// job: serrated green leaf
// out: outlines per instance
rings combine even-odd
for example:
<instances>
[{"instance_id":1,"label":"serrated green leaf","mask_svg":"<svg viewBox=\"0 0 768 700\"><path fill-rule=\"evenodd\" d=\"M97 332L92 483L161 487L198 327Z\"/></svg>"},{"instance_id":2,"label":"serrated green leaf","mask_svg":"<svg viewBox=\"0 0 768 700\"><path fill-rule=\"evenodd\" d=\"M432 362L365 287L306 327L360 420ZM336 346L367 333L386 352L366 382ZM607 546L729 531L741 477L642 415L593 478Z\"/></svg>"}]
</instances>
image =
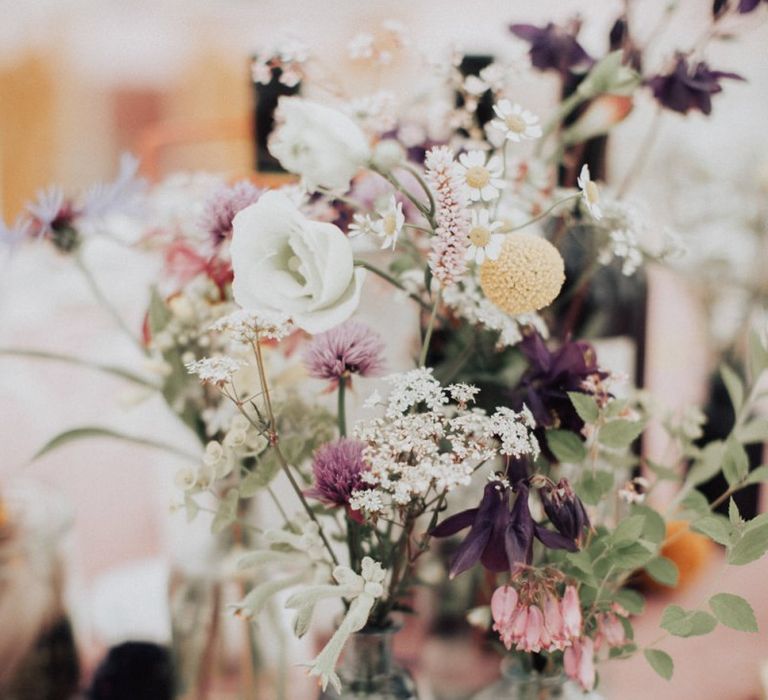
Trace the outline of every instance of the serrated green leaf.
<instances>
[{"instance_id":1,"label":"serrated green leaf","mask_svg":"<svg viewBox=\"0 0 768 700\"><path fill-rule=\"evenodd\" d=\"M749 458L743 446L736 438L732 436L726 441L726 448L723 457L722 471L729 485L732 486L738 483L747 476L749 469Z\"/></svg>"},{"instance_id":2,"label":"serrated green leaf","mask_svg":"<svg viewBox=\"0 0 768 700\"><path fill-rule=\"evenodd\" d=\"M610 448L618 449L627 447L642 433L644 426L642 422L630 421L623 419L618 419L609 422L602 426L598 432L598 441L603 445Z\"/></svg>"},{"instance_id":3,"label":"serrated green leaf","mask_svg":"<svg viewBox=\"0 0 768 700\"><path fill-rule=\"evenodd\" d=\"M768 441L768 419L762 418L756 418L749 421L736 429L736 438L743 444L747 444L760 443Z\"/></svg>"},{"instance_id":4,"label":"serrated green leaf","mask_svg":"<svg viewBox=\"0 0 768 700\"><path fill-rule=\"evenodd\" d=\"M768 481L768 465L763 465L753 470L748 474L745 484L749 484L760 483L764 481Z\"/></svg>"},{"instance_id":5,"label":"serrated green leaf","mask_svg":"<svg viewBox=\"0 0 768 700\"><path fill-rule=\"evenodd\" d=\"M686 478L686 483L696 486L709 480L721 471L725 449L725 443L718 440L710 443L703 449L690 470Z\"/></svg>"},{"instance_id":6,"label":"serrated green leaf","mask_svg":"<svg viewBox=\"0 0 768 700\"><path fill-rule=\"evenodd\" d=\"M614 543L633 542L639 538L643 531L645 523L645 516L640 514L635 514L623 520L621 520L611 535L611 539Z\"/></svg>"},{"instance_id":7,"label":"serrated green leaf","mask_svg":"<svg viewBox=\"0 0 768 700\"><path fill-rule=\"evenodd\" d=\"M709 537L714 541L722 545L730 545L733 528L728 519L723 516L715 514L709 514L697 520L692 523L692 529Z\"/></svg>"},{"instance_id":8,"label":"serrated green leaf","mask_svg":"<svg viewBox=\"0 0 768 700\"><path fill-rule=\"evenodd\" d=\"M597 421L599 414L599 408L597 402L593 396L579 392L568 392L569 399L580 418L587 423L593 423Z\"/></svg>"},{"instance_id":9,"label":"serrated green leaf","mask_svg":"<svg viewBox=\"0 0 768 700\"><path fill-rule=\"evenodd\" d=\"M720 374L725 386L735 413L738 413L744 401L744 387L741 379L735 371L724 363L720 368Z\"/></svg>"},{"instance_id":10,"label":"serrated green leaf","mask_svg":"<svg viewBox=\"0 0 768 700\"><path fill-rule=\"evenodd\" d=\"M607 558L610 564L614 566L616 570L623 571L637 569L642 567L653 557L655 552L640 541L632 543L618 546L611 555Z\"/></svg>"},{"instance_id":11,"label":"serrated green leaf","mask_svg":"<svg viewBox=\"0 0 768 700\"><path fill-rule=\"evenodd\" d=\"M0 355L32 359L46 360L74 365L108 374L154 390L160 390L158 384L130 371L120 367L65 354L31 349L11 348L0 348Z\"/></svg>"},{"instance_id":12,"label":"serrated green leaf","mask_svg":"<svg viewBox=\"0 0 768 700\"><path fill-rule=\"evenodd\" d=\"M748 602L738 595L727 593L720 593L710 598L709 603L710 608L719 622L724 625L740 631L751 632L758 632L758 625L752 608Z\"/></svg>"},{"instance_id":13,"label":"serrated green leaf","mask_svg":"<svg viewBox=\"0 0 768 700\"><path fill-rule=\"evenodd\" d=\"M745 530L729 550L727 558L728 563L734 565L744 565L756 560L763 556L768 550L768 523L763 523L759 526L745 529Z\"/></svg>"},{"instance_id":14,"label":"serrated green leaf","mask_svg":"<svg viewBox=\"0 0 768 700\"><path fill-rule=\"evenodd\" d=\"M546 438L548 447L560 462L573 463L580 463L586 458L586 449L581 438L571 431L554 429L546 431Z\"/></svg>"},{"instance_id":15,"label":"serrated green leaf","mask_svg":"<svg viewBox=\"0 0 768 700\"><path fill-rule=\"evenodd\" d=\"M587 505L597 505L605 494L609 492L613 486L614 481L614 477L612 473L603 471L598 471L594 473L586 471L577 484L576 489L578 495Z\"/></svg>"},{"instance_id":16,"label":"serrated green leaf","mask_svg":"<svg viewBox=\"0 0 768 700\"><path fill-rule=\"evenodd\" d=\"M651 560L645 567L646 572L656 581L661 584L670 587L676 586L679 578L679 573L678 568L673 561L663 556L659 556Z\"/></svg>"},{"instance_id":17,"label":"serrated green leaf","mask_svg":"<svg viewBox=\"0 0 768 700\"><path fill-rule=\"evenodd\" d=\"M729 500L728 516L731 523L737 526L745 523L740 513L737 505L732 496Z\"/></svg>"},{"instance_id":18,"label":"serrated green leaf","mask_svg":"<svg viewBox=\"0 0 768 700\"><path fill-rule=\"evenodd\" d=\"M710 513L710 507L707 498L699 491L694 489L689 492L682 501L681 505L685 511L688 511L698 516L703 516Z\"/></svg>"},{"instance_id":19,"label":"serrated green leaf","mask_svg":"<svg viewBox=\"0 0 768 700\"><path fill-rule=\"evenodd\" d=\"M764 345L760 336L757 332L751 331L749 335L749 346L748 361L752 382L755 383L763 372L768 368L768 348Z\"/></svg>"},{"instance_id":20,"label":"serrated green leaf","mask_svg":"<svg viewBox=\"0 0 768 700\"><path fill-rule=\"evenodd\" d=\"M698 636L710 633L717 626L717 620L710 614L699 610L687 611L678 605L668 605L662 615L660 626L671 634L682 637Z\"/></svg>"},{"instance_id":21,"label":"serrated green leaf","mask_svg":"<svg viewBox=\"0 0 768 700\"><path fill-rule=\"evenodd\" d=\"M108 438L131 443L145 447L150 447L168 452L190 460L198 461L200 456L185 451L163 442L152 439L127 434L108 428L97 426L83 426L62 432L52 438L36 452L31 461L36 460L48 453L65 445L76 441L85 439Z\"/></svg>"},{"instance_id":22,"label":"serrated green leaf","mask_svg":"<svg viewBox=\"0 0 768 700\"><path fill-rule=\"evenodd\" d=\"M628 612L631 614L638 615L644 613L645 603L645 598L639 593L631 589L623 589L615 595L614 600Z\"/></svg>"},{"instance_id":23,"label":"serrated green leaf","mask_svg":"<svg viewBox=\"0 0 768 700\"><path fill-rule=\"evenodd\" d=\"M643 653L646 660L656 673L666 680L670 680L673 676L674 668L673 660L666 652L656 649L645 649Z\"/></svg>"},{"instance_id":24,"label":"serrated green leaf","mask_svg":"<svg viewBox=\"0 0 768 700\"><path fill-rule=\"evenodd\" d=\"M666 524L663 518L658 512L647 506L635 504L632 509L632 514L640 514L644 516L645 520L642 534L643 538L656 544L660 544L666 537Z\"/></svg>"}]
</instances>

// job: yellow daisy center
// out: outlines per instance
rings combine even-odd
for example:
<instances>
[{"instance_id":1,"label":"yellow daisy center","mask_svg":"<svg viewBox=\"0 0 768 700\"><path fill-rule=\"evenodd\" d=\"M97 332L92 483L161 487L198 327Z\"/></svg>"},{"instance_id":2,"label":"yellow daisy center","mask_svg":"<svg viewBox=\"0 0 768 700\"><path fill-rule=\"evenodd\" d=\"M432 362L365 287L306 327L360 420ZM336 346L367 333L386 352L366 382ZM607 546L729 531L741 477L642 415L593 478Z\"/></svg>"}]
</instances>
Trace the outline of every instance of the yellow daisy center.
<instances>
[{"instance_id":1,"label":"yellow daisy center","mask_svg":"<svg viewBox=\"0 0 768 700\"><path fill-rule=\"evenodd\" d=\"M520 115L514 114L510 114L505 117L505 123L508 129L513 132L518 133L522 133L526 130L527 124Z\"/></svg>"},{"instance_id":2,"label":"yellow daisy center","mask_svg":"<svg viewBox=\"0 0 768 700\"><path fill-rule=\"evenodd\" d=\"M397 226L396 215L389 213L384 216L382 220L383 224L383 229L386 235L389 236L393 235L395 233Z\"/></svg>"},{"instance_id":3,"label":"yellow daisy center","mask_svg":"<svg viewBox=\"0 0 768 700\"><path fill-rule=\"evenodd\" d=\"M469 233L469 238L472 244L477 247L484 247L488 245L491 239L491 231L487 228L479 225L472 228Z\"/></svg>"},{"instance_id":4,"label":"yellow daisy center","mask_svg":"<svg viewBox=\"0 0 768 700\"><path fill-rule=\"evenodd\" d=\"M585 192L587 200L592 204L597 204L599 201L599 190L597 186L594 182L590 180L586 183Z\"/></svg>"},{"instance_id":5,"label":"yellow daisy center","mask_svg":"<svg viewBox=\"0 0 768 700\"><path fill-rule=\"evenodd\" d=\"M481 189L489 183L491 177L489 172L484 166L473 166L468 168L465 175L466 182L469 187L475 189Z\"/></svg>"}]
</instances>

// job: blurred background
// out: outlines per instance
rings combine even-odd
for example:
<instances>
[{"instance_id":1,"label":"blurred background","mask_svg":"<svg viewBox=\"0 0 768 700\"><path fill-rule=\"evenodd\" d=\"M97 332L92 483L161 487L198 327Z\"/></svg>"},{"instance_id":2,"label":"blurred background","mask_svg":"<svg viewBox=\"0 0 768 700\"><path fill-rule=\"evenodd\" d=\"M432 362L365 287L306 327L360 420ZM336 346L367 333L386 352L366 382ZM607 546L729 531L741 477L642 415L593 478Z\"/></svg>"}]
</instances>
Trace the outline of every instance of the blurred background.
<instances>
[{"instance_id":1,"label":"blurred background","mask_svg":"<svg viewBox=\"0 0 768 700\"><path fill-rule=\"evenodd\" d=\"M414 77L407 55L376 75L349 61L346 47L355 33L388 20L403 22L421 51L448 58L452 49L515 58L527 49L506 30L510 22L564 22L579 13L583 21L582 42L600 53L608 28L625 3L615 0L520 0L516 2L374 2L246 0L193 1L0 0L0 214L11 223L38 189L55 182L69 191L112 177L120 154L127 150L141 158L143 175L155 182L173 172L201 170L243 175L253 171L251 54L286 39L300 39L333 75L343 76L350 90L375 83L407 96ZM71 612L83 678L88 678L109 647L130 640L166 644L170 635L166 597L169 562L194 559L194 538L206 536L169 511L179 459L128 444L104 441L81 442L31 462L31 458L52 434L79 424L118 425L125 431L184 445L185 431L157 401L128 392L120 382L62 365L0 357L0 487L20 501L32 501L54 547L63 547L66 575L64 601ZM709 377L747 316L761 311L753 287L767 284L765 238L754 237L745 221L768 197L768 22L751 14L737 40L714 43L706 53L713 67L742 74L746 82L729 82L710 116L669 114L661 123L632 193L658 224L681 231L694 254L676 272L653 270L649 295L645 384L670 410L709 399ZM29 246L0 262L0 345L45 348L127 366L140 364L140 355L114 332L110 321L94 306L85 283L69 265L42 247ZM711 636L669 644L677 660L675 679L669 684L650 673L642 660L610 664L605 670L606 698L760 698L768 659L768 638L721 630ZM99 279L110 280L112 300L133 328L140 328L148 298L138 295L158 271L140 254L98 245L91 251ZM666 0L636 0L630 3L639 30L660 31L657 60L696 39L709 18L711 0L681 0L674 21L659 27ZM655 108L648 95L635 103L633 118L618 128L609 157L610 181L619 182L644 142ZM754 603L762 629L768 629L768 599L761 591L768 564L757 563L727 572L724 589L743 594ZM539 75L521 83L516 99L542 115L553 102L554 83ZM684 604L704 596L716 566L712 563L689 587L666 594L658 610L674 595ZM698 284L713 267L734 283L713 296L711 285ZM653 612L640 623L638 635L654 636L659 615ZM423 664L436 663L441 654L427 646ZM369 299L368 314L382 314ZM273 697L266 684L259 697ZM0 616L15 607L0 604ZM397 309L387 323L396 328Z\"/></svg>"}]
</instances>

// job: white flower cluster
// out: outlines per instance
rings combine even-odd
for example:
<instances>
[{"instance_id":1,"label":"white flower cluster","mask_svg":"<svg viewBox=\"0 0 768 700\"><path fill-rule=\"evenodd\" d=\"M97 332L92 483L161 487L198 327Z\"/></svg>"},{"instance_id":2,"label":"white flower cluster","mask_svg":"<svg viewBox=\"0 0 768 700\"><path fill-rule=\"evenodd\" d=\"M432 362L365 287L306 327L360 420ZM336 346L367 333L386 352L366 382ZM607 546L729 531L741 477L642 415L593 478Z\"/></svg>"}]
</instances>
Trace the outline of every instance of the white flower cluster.
<instances>
[{"instance_id":1,"label":"white flower cluster","mask_svg":"<svg viewBox=\"0 0 768 700\"><path fill-rule=\"evenodd\" d=\"M226 333L236 341L248 343L256 340L258 335L261 339L282 340L294 331L293 323L287 315L266 310L253 311L253 310L240 309L215 321L209 328L214 331Z\"/></svg>"},{"instance_id":2,"label":"white flower cluster","mask_svg":"<svg viewBox=\"0 0 768 700\"><path fill-rule=\"evenodd\" d=\"M231 381L232 377L246 364L242 361L228 356L219 355L221 356L206 357L199 360L185 362L185 366L188 372L198 376L201 382L218 386L223 386Z\"/></svg>"},{"instance_id":3,"label":"white flower cluster","mask_svg":"<svg viewBox=\"0 0 768 700\"><path fill-rule=\"evenodd\" d=\"M484 296L473 275L468 274L463 277L461 282L444 288L443 293L443 299L455 312L459 316L471 324L479 324L490 330L500 331L499 344L503 346L514 346L523 339L522 329L528 326L535 328L539 334L546 338L548 334L548 330L542 318L536 313L528 313L515 316L511 316L503 311Z\"/></svg>"},{"instance_id":4,"label":"white flower cluster","mask_svg":"<svg viewBox=\"0 0 768 700\"><path fill-rule=\"evenodd\" d=\"M632 276L642 264L643 260L643 255L635 235L632 231L624 229L612 231L609 236L610 238L609 246L600 251L598 258L598 262L603 265L607 265L615 258L622 259L622 274L626 276Z\"/></svg>"},{"instance_id":5,"label":"white flower cluster","mask_svg":"<svg viewBox=\"0 0 768 700\"><path fill-rule=\"evenodd\" d=\"M502 407L491 417L479 409L467 411L465 405L474 398L478 388L459 383L445 388L432 376L432 370L420 368L388 377L387 381L393 388L385 400L376 395L376 402L385 406L384 416L356 425L355 436L366 444L363 456L370 469L361 475L366 485L351 496L350 507L370 515L383 514L452 490L459 486L468 484L472 474L482 463L499 455L538 454L539 446L530 430L533 426L533 418L526 408L521 414ZM448 406L450 399L457 401L459 406ZM417 407L424 410L420 412L412 412Z\"/></svg>"}]
</instances>

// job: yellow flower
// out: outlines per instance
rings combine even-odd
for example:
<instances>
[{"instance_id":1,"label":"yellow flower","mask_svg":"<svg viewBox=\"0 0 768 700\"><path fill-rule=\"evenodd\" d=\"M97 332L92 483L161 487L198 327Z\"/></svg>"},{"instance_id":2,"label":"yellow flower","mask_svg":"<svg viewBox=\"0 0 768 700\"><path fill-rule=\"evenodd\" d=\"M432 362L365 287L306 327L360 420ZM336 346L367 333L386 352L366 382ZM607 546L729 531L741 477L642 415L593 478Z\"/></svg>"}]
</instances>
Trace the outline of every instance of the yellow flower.
<instances>
[{"instance_id":1,"label":"yellow flower","mask_svg":"<svg viewBox=\"0 0 768 700\"><path fill-rule=\"evenodd\" d=\"M486 297L509 314L515 315L539 310L550 304L559 294L565 279L563 259L557 249L544 238L525 233L506 234L499 257L495 260L488 260L480 267L480 285Z\"/></svg>"}]
</instances>

